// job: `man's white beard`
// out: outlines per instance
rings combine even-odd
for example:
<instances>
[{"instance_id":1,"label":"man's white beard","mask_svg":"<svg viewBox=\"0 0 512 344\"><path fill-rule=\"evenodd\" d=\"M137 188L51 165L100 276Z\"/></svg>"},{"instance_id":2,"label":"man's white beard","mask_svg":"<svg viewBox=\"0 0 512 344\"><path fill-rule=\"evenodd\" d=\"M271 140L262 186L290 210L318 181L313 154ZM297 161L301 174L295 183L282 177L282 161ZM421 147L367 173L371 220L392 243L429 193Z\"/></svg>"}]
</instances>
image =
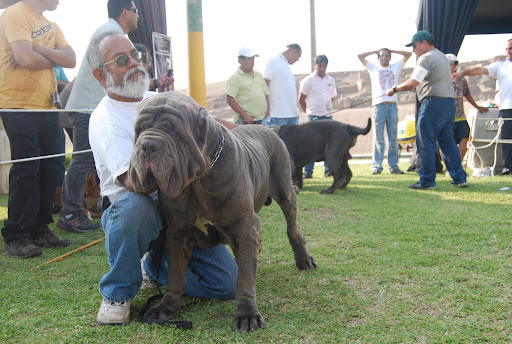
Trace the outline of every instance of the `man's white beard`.
<instances>
[{"instance_id":1,"label":"man's white beard","mask_svg":"<svg viewBox=\"0 0 512 344\"><path fill-rule=\"evenodd\" d=\"M121 97L132 99L138 99L142 97L149 87L149 78L147 73L142 66L138 66L133 68L128 72L124 75L122 84L117 86L112 75L107 69L106 89L107 93L112 93L117 95ZM138 76L135 80L129 80L130 77L137 72L141 72L144 74L142 76Z\"/></svg>"}]
</instances>

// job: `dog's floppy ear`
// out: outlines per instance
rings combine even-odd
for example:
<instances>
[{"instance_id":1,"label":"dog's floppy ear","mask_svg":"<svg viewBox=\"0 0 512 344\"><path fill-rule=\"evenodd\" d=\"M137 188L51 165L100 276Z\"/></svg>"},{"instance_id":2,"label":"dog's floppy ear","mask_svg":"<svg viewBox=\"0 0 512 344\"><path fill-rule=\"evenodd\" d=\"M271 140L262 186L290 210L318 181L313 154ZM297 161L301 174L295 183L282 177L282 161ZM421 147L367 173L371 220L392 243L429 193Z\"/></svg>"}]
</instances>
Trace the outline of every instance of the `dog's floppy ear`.
<instances>
[{"instance_id":1,"label":"dog's floppy ear","mask_svg":"<svg viewBox=\"0 0 512 344\"><path fill-rule=\"evenodd\" d=\"M192 98L182 95L177 95L172 104L170 112L164 116L169 116L167 119L173 122L172 129L172 133L169 138L168 147L170 155L173 159L171 166L164 166L166 177L159 182L160 191L172 198L176 197L195 179L203 175L208 170L209 164L208 158L205 154L206 142L210 125L212 120L209 116L207 110L197 104Z\"/></svg>"}]
</instances>

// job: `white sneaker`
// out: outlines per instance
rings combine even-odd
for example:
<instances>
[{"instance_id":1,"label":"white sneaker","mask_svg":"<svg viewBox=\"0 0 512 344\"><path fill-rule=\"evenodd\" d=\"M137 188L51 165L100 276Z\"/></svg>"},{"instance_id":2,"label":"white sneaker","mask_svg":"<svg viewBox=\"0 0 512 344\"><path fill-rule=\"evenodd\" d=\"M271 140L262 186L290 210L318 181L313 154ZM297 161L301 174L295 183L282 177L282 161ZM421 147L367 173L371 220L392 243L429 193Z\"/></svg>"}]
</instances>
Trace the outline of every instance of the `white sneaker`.
<instances>
[{"instance_id":1,"label":"white sneaker","mask_svg":"<svg viewBox=\"0 0 512 344\"><path fill-rule=\"evenodd\" d=\"M153 282L150 278L145 272L143 269L142 272L143 280L140 288L141 290L148 289L157 289L159 288L159 284L157 282Z\"/></svg>"},{"instance_id":2,"label":"white sneaker","mask_svg":"<svg viewBox=\"0 0 512 344\"><path fill-rule=\"evenodd\" d=\"M131 301L117 302L109 301L104 299L101 304L100 308L97 315L97 323L101 325L116 325L128 323L130 318L130 307Z\"/></svg>"},{"instance_id":3,"label":"white sneaker","mask_svg":"<svg viewBox=\"0 0 512 344\"><path fill-rule=\"evenodd\" d=\"M141 259L141 273L142 271L143 280L140 288L141 290L146 289L158 289L160 285L156 282L152 281L148 275L147 274L144 268L144 263L147 258L149 254L147 251Z\"/></svg>"}]
</instances>

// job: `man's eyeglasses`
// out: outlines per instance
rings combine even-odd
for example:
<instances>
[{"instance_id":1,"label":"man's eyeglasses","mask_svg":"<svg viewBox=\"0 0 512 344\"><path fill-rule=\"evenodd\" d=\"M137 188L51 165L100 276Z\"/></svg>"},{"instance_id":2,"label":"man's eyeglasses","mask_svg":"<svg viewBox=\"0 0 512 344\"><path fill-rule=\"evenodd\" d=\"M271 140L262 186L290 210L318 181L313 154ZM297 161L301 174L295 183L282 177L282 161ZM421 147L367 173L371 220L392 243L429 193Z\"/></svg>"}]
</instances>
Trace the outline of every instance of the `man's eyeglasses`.
<instances>
[{"instance_id":1,"label":"man's eyeglasses","mask_svg":"<svg viewBox=\"0 0 512 344\"><path fill-rule=\"evenodd\" d=\"M138 14L138 9L136 8L129 8L126 10L133 11L137 16Z\"/></svg>"},{"instance_id":2,"label":"man's eyeglasses","mask_svg":"<svg viewBox=\"0 0 512 344\"><path fill-rule=\"evenodd\" d=\"M454 61L449 64L458 65L459 62L458 61Z\"/></svg>"},{"instance_id":3,"label":"man's eyeglasses","mask_svg":"<svg viewBox=\"0 0 512 344\"><path fill-rule=\"evenodd\" d=\"M115 59L107 62L102 65L103 66L107 65L114 62L120 67L123 67L127 65L130 57L132 57L137 63L141 63L142 62L144 58L144 54L140 51L136 51L129 56L127 55L120 55Z\"/></svg>"}]
</instances>

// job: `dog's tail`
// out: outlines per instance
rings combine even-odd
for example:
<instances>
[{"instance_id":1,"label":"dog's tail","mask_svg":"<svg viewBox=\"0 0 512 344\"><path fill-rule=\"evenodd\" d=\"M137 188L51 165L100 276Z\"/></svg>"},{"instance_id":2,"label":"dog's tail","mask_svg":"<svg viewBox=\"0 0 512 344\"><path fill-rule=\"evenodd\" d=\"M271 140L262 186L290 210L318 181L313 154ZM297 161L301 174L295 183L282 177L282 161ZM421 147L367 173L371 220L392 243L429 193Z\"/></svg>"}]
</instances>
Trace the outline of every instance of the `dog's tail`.
<instances>
[{"instance_id":1,"label":"dog's tail","mask_svg":"<svg viewBox=\"0 0 512 344\"><path fill-rule=\"evenodd\" d=\"M357 127L355 126L349 125L349 129L352 135L356 136L359 135L365 135L369 133L371 128L371 118L368 118L368 122L366 127L364 128Z\"/></svg>"}]
</instances>

